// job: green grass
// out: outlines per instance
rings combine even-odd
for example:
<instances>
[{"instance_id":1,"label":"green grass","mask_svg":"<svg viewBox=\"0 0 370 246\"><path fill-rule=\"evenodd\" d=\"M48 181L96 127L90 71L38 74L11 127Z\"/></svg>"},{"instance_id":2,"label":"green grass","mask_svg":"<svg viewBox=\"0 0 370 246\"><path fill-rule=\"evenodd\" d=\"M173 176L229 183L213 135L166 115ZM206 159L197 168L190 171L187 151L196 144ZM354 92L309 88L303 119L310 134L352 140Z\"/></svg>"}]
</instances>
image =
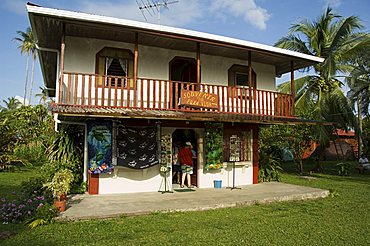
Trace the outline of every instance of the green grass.
<instances>
[{"instance_id":1,"label":"green grass","mask_svg":"<svg viewBox=\"0 0 370 246\"><path fill-rule=\"evenodd\" d=\"M12 195L10 194L15 193L19 193L21 189L21 183L25 181L27 181L31 178L39 176L38 171L40 169L33 167L22 167L18 170L13 172L0 172L0 197Z\"/></svg>"},{"instance_id":2,"label":"green grass","mask_svg":"<svg viewBox=\"0 0 370 246\"><path fill-rule=\"evenodd\" d=\"M287 202L236 208L222 209L211 211L166 214L156 213L147 216L129 217L124 217L108 220L97 220L78 222L60 222L32 229L24 228L16 235L0 242L1 245L158 245L367 245L370 240L370 175L358 175L354 170L352 176L345 177L329 174L313 174L314 179L302 179L299 175L284 173L282 177L284 182L320 188L329 189L336 192L340 196L310 201Z\"/></svg>"},{"instance_id":3,"label":"green grass","mask_svg":"<svg viewBox=\"0 0 370 246\"><path fill-rule=\"evenodd\" d=\"M33 167L20 167L14 172L0 172L0 198L6 197L7 200L14 196L16 196L20 193L21 189L21 183L39 175L38 173L38 169ZM21 224L10 224L8 225L0 224L0 234L5 232L16 233L19 231L25 230L26 226ZM0 202L0 207L2 204ZM1 234L0 239L1 241Z\"/></svg>"}]
</instances>

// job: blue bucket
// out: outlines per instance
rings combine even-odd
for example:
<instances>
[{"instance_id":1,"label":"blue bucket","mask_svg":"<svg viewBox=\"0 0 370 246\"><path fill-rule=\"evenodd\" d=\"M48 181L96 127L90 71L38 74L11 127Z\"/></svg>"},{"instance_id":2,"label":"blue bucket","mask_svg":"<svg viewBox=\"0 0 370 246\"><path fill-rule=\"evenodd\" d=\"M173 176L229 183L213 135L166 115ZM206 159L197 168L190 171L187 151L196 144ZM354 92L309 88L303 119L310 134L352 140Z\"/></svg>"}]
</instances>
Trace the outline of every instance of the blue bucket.
<instances>
[{"instance_id":1,"label":"blue bucket","mask_svg":"<svg viewBox=\"0 0 370 246\"><path fill-rule=\"evenodd\" d=\"M214 180L214 188L218 188L218 189L222 188L222 180Z\"/></svg>"}]
</instances>

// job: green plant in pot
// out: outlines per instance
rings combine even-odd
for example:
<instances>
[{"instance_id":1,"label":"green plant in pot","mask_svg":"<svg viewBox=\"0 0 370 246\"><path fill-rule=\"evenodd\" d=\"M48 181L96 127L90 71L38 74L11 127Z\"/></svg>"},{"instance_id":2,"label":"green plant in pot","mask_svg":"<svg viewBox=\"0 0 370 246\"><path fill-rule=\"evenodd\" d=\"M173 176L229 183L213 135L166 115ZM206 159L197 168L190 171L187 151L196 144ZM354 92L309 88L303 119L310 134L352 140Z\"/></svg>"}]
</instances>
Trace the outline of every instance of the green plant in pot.
<instances>
[{"instance_id":1,"label":"green plant in pot","mask_svg":"<svg viewBox=\"0 0 370 246\"><path fill-rule=\"evenodd\" d=\"M73 175L71 171L66 169L62 169L54 174L54 175L51 182L46 183L44 186L51 190L55 199L54 203L57 209L61 212L65 211L66 203L66 194L70 191L72 180L73 182Z\"/></svg>"}]
</instances>

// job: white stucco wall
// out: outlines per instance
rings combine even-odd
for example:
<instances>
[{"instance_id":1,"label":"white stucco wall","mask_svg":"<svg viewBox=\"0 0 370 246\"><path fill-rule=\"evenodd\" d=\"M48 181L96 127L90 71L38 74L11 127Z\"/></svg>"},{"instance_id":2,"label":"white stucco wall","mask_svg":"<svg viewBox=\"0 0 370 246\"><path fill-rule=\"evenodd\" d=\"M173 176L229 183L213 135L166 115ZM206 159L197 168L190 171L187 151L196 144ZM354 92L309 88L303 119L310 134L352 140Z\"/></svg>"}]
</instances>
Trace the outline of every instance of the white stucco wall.
<instances>
[{"instance_id":1,"label":"white stucco wall","mask_svg":"<svg viewBox=\"0 0 370 246\"><path fill-rule=\"evenodd\" d=\"M96 53L105 47L121 48L130 50L134 53L134 44L111 41L95 39L88 39L66 36L65 61L65 71L67 72L95 74L95 65ZM195 52L189 52L139 45L138 73L138 77L143 78L147 78L169 80L169 62L176 56L195 58L196 56ZM223 85L228 85L228 69L234 64L247 65L247 60L242 60L201 54L201 79L202 83ZM267 90L275 90L275 70L274 66L253 62L252 66L257 75L257 88Z\"/></svg>"},{"instance_id":2,"label":"white stucco wall","mask_svg":"<svg viewBox=\"0 0 370 246\"><path fill-rule=\"evenodd\" d=\"M159 165L143 170L137 170L124 167L120 167L116 166L114 171L110 174L99 174L99 194L113 194L126 193L149 192L155 192L159 190L161 184L162 178L159 172Z\"/></svg>"},{"instance_id":3,"label":"white stucco wall","mask_svg":"<svg viewBox=\"0 0 370 246\"><path fill-rule=\"evenodd\" d=\"M235 64L247 66L248 64L247 60L243 60L228 58L223 58L218 56L214 56L202 54L201 57L201 71L202 69L201 78L201 82L209 84L228 85L228 71L231 66ZM252 69L256 72L257 76L257 88L267 90L276 90L275 81L275 67L271 65L264 64L252 62Z\"/></svg>"}]
</instances>

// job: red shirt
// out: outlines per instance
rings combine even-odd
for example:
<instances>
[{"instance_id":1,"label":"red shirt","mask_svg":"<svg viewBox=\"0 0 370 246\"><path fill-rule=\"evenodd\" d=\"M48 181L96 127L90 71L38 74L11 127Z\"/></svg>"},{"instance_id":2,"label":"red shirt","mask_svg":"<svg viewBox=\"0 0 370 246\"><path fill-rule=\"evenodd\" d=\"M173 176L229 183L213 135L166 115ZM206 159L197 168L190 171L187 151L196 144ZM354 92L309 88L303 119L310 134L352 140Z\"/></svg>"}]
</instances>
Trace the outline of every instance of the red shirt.
<instances>
[{"instance_id":1,"label":"red shirt","mask_svg":"<svg viewBox=\"0 0 370 246\"><path fill-rule=\"evenodd\" d=\"M181 165L187 165L192 166L192 165L193 159L192 161L193 155L190 149L191 148L185 147L181 149L180 149L178 153L178 157Z\"/></svg>"}]
</instances>

